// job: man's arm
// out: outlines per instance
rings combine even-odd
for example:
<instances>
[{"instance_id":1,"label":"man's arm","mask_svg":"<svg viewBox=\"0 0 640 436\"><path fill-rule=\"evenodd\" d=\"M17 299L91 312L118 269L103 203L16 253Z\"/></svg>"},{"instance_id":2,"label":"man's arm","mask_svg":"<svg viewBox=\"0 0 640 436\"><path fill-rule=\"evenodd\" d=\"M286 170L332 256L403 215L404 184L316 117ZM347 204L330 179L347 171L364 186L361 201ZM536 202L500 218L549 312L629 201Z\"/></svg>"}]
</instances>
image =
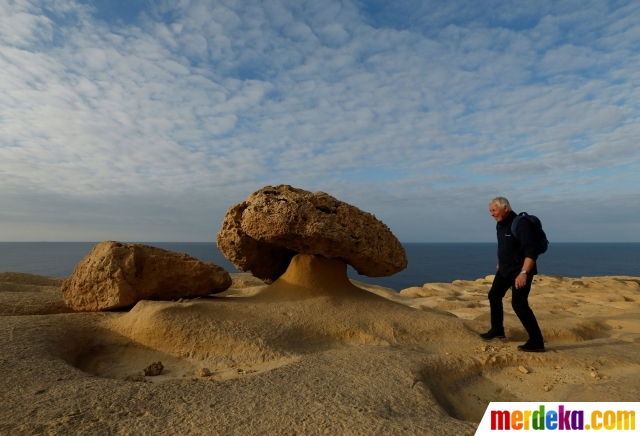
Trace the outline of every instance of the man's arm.
<instances>
[{"instance_id":1,"label":"man's arm","mask_svg":"<svg viewBox=\"0 0 640 436\"><path fill-rule=\"evenodd\" d=\"M539 254L538 249L534 235L534 229L532 224L526 219L521 219L518 223L518 239L522 246L522 250L521 254L525 257L522 269L526 271L528 274L520 273L517 277L515 283L517 289L525 286L527 281L527 276L531 271L534 266Z\"/></svg>"},{"instance_id":2,"label":"man's arm","mask_svg":"<svg viewBox=\"0 0 640 436\"><path fill-rule=\"evenodd\" d=\"M521 254L525 259L528 258L534 262L527 266L526 261L523 267L528 272L530 271L538 257L539 253L539 249L535 235L535 231L532 224L526 219L522 219L518 222L517 229L517 238L522 246L522 250Z\"/></svg>"},{"instance_id":3,"label":"man's arm","mask_svg":"<svg viewBox=\"0 0 640 436\"><path fill-rule=\"evenodd\" d=\"M522 270L526 270L528 274L529 273L533 267L535 263L535 260L531 258L527 257L526 257L523 265Z\"/></svg>"},{"instance_id":4,"label":"man's arm","mask_svg":"<svg viewBox=\"0 0 640 436\"><path fill-rule=\"evenodd\" d=\"M525 286L526 284L527 278L527 274L526 274L522 272L517 276L515 283L516 289L518 289ZM522 270L527 271L527 273L529 273L533 267L536 261L528 257L526 257L523 265Z\"/></svg>"}]
</instances>

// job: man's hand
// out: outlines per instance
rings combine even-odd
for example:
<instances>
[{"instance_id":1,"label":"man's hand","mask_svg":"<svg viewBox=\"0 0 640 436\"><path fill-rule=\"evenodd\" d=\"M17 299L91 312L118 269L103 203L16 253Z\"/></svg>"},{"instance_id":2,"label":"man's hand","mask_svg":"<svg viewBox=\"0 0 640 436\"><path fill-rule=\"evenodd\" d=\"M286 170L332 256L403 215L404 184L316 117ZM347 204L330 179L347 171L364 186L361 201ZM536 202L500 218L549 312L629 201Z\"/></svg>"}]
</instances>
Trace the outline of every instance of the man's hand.
<instances>
[{"instance_id":1,"label":"man's hand","mask_svg":"<svg viewBox=\"0 0 640 436\"><path fill-rule=\"evenodd\" d=\"M527 274L521 272L517 277L515 281L515 286L517 290L525 286L527 282ZM522 269L525 271L530 272L534 266L535 262L533 259L526 257Z\"/></svg>"},{"instance_id":2,"label":"man's hand","mask_svg":"<svg viewBox=\"0 0 640 436\"><path fill-rule=\"evenodd\" d=\"M516 289L519 289L525 286L527 281L527 275L523 273L520 273L517 277L515 281L515 285Z\"/></svg>"},{"instance_id":3,"label":"man's hand","mask_svg":"<svg viewBox=\"0 0 640 436\"><path fill-rule=\"evenodd\" d=\"M496 270L499 270L499 264L496 265Z\"/></svg>"}]
</instances>

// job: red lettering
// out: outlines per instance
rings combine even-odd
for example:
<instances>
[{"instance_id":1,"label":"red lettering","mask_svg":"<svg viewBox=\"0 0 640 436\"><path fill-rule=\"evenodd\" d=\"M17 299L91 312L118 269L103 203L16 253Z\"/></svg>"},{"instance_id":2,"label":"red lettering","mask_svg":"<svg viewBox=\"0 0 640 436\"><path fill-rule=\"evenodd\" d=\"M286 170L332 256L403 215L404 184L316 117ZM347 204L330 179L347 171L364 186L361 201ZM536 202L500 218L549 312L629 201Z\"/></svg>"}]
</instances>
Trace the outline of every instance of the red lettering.
<instances>
[{"instance_id":1,"label":"red lettering","mask_svg":"<svg viewBox=\"0 0 640 436\"><path fill-rule=\"evenodd\" d=\"M509 411L491 411L491 430L510 430L510 415Z\"/></svg>"}]
</instances>

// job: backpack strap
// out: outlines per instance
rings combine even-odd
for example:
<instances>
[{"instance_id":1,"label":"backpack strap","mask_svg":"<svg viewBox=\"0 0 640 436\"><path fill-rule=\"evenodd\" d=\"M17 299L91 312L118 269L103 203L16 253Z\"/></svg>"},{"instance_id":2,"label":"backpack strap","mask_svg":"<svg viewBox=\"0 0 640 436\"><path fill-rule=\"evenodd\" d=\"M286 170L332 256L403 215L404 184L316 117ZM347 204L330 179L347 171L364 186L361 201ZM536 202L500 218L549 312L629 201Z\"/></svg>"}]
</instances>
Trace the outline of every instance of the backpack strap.
<instances>
[{"instance_id":1,"label":"backpack strap","mask_svg":"<svg viewBox=\"0 0 640 436\"><path fill-rule=\"evenodd\" d=\"M523 218L528 221L536 228L536 224L533 218L526 212L521 212L516 216L512 222L511 228L511 232L513 236L517 239L516 234L517 225L522 218Z\"/></svg>"},{"instance_id":2,"label":"backpack strap","mask_svg":"<svg viewBox=\"0 0 640 436\"><path fill-rule=\"evenodd\" d=\"M525 217L528 218L528 216L526 212L522 212L516 216L513 220L511 226L511 234L517 239L516 233L517 225L520 220L521 219Z\"/></svg>"}]
</instances>

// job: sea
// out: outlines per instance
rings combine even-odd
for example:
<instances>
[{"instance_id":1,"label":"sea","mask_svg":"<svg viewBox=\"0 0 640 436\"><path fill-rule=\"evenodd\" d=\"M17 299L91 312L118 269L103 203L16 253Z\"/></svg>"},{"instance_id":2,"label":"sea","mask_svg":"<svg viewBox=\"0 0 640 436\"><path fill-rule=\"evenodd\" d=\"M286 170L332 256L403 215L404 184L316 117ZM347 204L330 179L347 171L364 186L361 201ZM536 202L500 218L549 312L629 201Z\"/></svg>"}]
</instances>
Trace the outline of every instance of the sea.
<instances>
[{"instance_id":1,"label":"sea","mask_svg":"<svg viewBox=\"0 0 640 436\"><path fill-rule=\"evenodd\" d=\"M406 269L390 277L372 278L360 275L349 266L348 274L350 278L366 283L392 288L398 291L413 286L421 286L425 283L442 282L449 283L455 280L473 280L494 274L497 261L497 243L403 243L409 262ZM622 275L640 277L640 243L551 243L547 252L538 258L538 272L542 274L576 278L588 276ZM61 278L69 277L73 272L75 265L92 250L97 242L0 242L0 271L21 272ZM203 261L215 263L230 272L238 272L234 265L225 258L214 243L172 242L143 242L144 244L190 255Z\"/></svg>"}]
</instances>

